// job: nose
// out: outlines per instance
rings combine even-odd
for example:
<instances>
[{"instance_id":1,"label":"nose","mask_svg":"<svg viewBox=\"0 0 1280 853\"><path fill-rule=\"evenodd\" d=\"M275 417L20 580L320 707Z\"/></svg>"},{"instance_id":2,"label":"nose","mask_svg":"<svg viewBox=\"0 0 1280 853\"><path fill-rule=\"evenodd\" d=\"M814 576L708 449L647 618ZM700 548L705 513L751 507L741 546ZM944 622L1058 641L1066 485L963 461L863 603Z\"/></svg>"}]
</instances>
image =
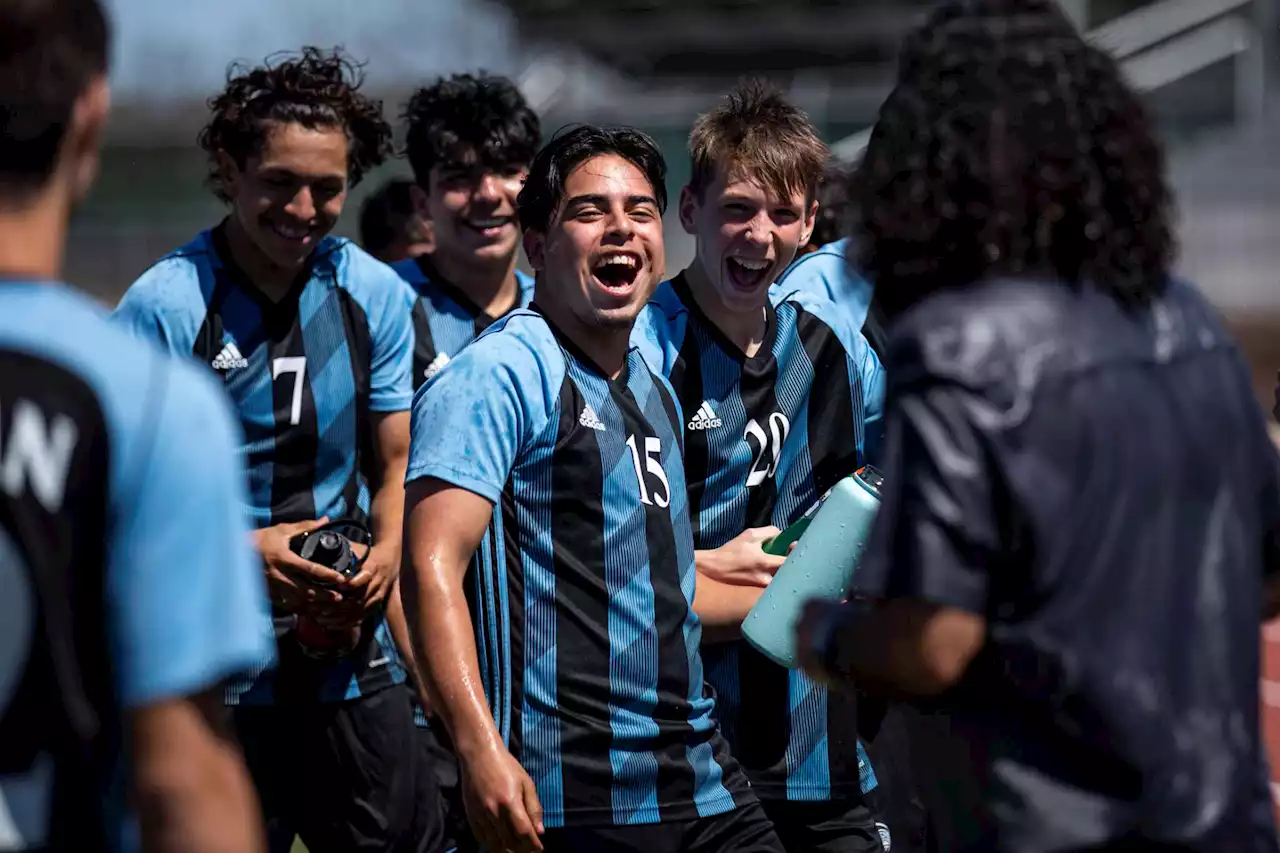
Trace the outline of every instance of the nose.
<instances>
[{"instance_id":1,"label":"nose","mask_svg":"<svg viewBox=\"0 0 1280 853\"><path fill-rule=\"evenodd\" d=\"M743 240L753 246L766 248L770 245L773 226L768 214L762 211L752 218L743 234Z\"/></svg>"},{"instance_id":2,"label":"nose","mask_svg":"<svg viewBox=\"0 0 1280 853\"><path fill-rule=\"evenodd\" d=\"M635 233L635 224L625 210L615 210L609 220L609 226L606 236L625 242Z\"/></svg>"},{"instance_id":3,"label":"nose","mask_svg":"<svg viewBox=\"0 0 1280 853\"><path fill-rule=\"evenodd\" d=\"M286 212L291 216L302 221L309 221L315 217L316 209L313 196L309 188L304 186L298 191L285 208Z\"/></svg>"},{"instance_id":4,"label":"nose","mask_svg":"<svg viewBox=\"0 0 1280 853\"><path fill-rule=\"evenodd\" d=\"M480 176L476 184L474 193L476 198L488 201L500 201L501 197L500 180L498 176L490 172L486 172Z\"/></svg>"}]
</instances>

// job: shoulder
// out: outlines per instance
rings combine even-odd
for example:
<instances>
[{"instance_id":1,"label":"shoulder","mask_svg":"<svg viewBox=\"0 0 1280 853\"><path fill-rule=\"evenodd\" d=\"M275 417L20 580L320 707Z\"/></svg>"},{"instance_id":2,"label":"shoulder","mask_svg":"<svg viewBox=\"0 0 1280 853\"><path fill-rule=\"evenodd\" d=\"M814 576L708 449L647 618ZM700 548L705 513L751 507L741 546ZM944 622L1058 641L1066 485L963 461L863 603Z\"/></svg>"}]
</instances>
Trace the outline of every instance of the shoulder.
<instances>
[{"instance_id":1,"label":"shoulder","mask_svg":"<svg viewBox=\"0 0 1280 853\"><path fill-rule=\"evenodd\" d=\"M546 320L537 312L527 309L516 309L495 322L455 357L454 361L470 358L478 362L497 366L505 362L526 371L535 366L539 373L559 373L562 377L566 368L566 357Z\"/></svg>"},{"instance_id":2,"label":"shoulder","mask_svg":"<svg viewBox=\"0 0 1280 853\"><path fill-rule=\"evenodd\" d=\"M824 294L808 290L795 290L773 299L779 324L794 324L798 335L806 346L821 342L815 339L824 337L838 341L850 356L860 360L875 355L862 333L858 320L840 304L829 298Z\"/></svg>"},{"instance_id":3,"label":"shoulder","mask_svg":"<svg viewBox=\"0 0 1280 853\"><path fill-rule=\"evenodd\" d=\"M389 307L402 307L416 299L416 292L400 271L372 256L347 238L325 237L317 249L317 263L324 264L332 268L336 285L344 290L367 311L382 311Z\"/></svg>"},{"instance_id":4,"label":"shoulder","mask_svg":"<svg viewBox=\"0 0 1280 853\"><path fill-rule=\"evenodd\" d=\"M652 368L664 374L671 369L674 361L678 355L691 316L689 310L683 303L669 280L659 285L648 302L638 315L631 336L631 341Z\"/></svg>"},{"instance_id":5,"label":"shoulder","mask_svg":"<svg viewBox=\"0 0 1280 853\"><path fill-rule=\"evenodd\" d=\"M215 260L208 232L203 232L187 244L159 259L133 282L121 299L120 308L136 311L151 311L167 313L180 312L203 313L213 285L211 274Z\"/></svg>"},{"instance_id":6,"label":"shoulder","mask_svg":"<svg viewBox=\"0 0 1280 853\"><path fill-rule=\"evenodd\" d=\"M813 251L800 256L786 269L774 285L786 287L789 282L798 282L808 277L827 274L834 272L843 274L854 270L849 254L852 244L851 238L844 238L834 242L826 244Z\"/></svg>"}]
</instances>

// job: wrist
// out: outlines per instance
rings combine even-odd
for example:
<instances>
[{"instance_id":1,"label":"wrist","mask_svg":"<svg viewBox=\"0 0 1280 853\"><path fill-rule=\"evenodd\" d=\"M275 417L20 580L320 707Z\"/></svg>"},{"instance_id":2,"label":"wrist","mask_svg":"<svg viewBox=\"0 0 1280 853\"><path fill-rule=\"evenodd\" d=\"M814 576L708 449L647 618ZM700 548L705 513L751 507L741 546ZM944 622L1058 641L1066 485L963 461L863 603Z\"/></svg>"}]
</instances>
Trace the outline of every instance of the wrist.
<instances>
[{"instance_id":1,"label":"wrist","mask_svg":"<svg viewBox=\"0 0 1280 853\"><path fill-rule=\"evenodd\" d=\"M718 550L695 550L695 570L700 573L717 580L719 576L719 567Z\"/></svg>"},{"instance_id":2,"label":"wrist","mask_svg":"<svg viewBox=\"0 0 1280 853\"><path fill-rule=\"evenodd\" d=\"M471 731L449 732L455 752L460 762L464 765L470 765L487 760L502 752L506 752L506 748L496 731L490 731L483 728L479 728Z\"/></svg>"}]
</instances>

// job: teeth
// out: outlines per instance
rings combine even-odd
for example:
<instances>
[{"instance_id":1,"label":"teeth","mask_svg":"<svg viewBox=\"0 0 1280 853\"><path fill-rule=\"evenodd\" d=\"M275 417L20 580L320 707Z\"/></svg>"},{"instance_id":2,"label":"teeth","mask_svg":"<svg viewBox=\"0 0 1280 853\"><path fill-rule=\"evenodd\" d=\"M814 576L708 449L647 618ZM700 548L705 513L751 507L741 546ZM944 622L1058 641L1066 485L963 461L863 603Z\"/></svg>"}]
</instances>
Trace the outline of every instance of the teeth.
<instances>
[{"instance_id":1,"label":"teeth","mask_svg":"<svg viewBox=\"0 0 1280 853\"><path fill-rule=\"evenodd\" d=\"M297 228L279 225L275 225L275 230L283 236L289 239L305 239L309 233L309 229L305 228Z\"/></svg>"},{"instance_id":2,"label":"teeth","mask_svg":"<svg viewBox=\"0 0 1280 853\"><path fill-rule=\"evenodd\" d=\"M624 265L633 268L637 266L637 260L632 256L619 254L617 255L610 255L603 258L600 264L602 266L616 264Z\"/></svg>"},{"instance_id":3,"label":"teeth","mask_svg":"<svg viewBox=\"0 0 1280 853\"><path fill-rule=\"evenodd\" d=\"M479 229L485 229L499 227L505 224L507 220L500 218L495 219L473 220L470 224Z\"/></svg>"},{"instance_id":4,"label":"teeth","mask_svg":"<svg viewBox=\"0 0 1280 853\"><path fill-rule=\"evenodd\" d=\"M746 269L752 271L761 271L765 269L769 266L769 262L766 260L749 259L737 257L731 257L734 261L742 266Z\"/></svg>"}]
</instances>

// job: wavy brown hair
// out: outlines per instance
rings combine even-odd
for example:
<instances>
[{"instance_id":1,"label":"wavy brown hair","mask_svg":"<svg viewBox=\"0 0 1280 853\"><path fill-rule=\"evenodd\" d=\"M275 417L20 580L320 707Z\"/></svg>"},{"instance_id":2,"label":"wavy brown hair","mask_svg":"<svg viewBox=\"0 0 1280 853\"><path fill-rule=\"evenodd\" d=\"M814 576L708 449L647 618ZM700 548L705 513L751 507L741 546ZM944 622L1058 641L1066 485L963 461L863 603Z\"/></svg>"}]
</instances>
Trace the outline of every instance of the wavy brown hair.
<instances>
[{"instance_id":1,"label":"wavy brown hair","mask_svg":"<svg viewBox=\"0 0 1280 853\"><path fill-rule=\"evenodd\" d=\"M199 143L209 156L208 185L221 200L228 201L217 165L217 152L225 152L241 167L260 150L271 124L296 123L309 128L342 127L349 141L348 184L354 187L369 170L383 163L392 153L392 131L382 112L382 102L362 95L363 69L339 48L327 52L315 47L304 47L298 54L275 54L258 67L231 66L225 90L208 101L212 116L199 135Z\"/></svg>"}]
</instances>

